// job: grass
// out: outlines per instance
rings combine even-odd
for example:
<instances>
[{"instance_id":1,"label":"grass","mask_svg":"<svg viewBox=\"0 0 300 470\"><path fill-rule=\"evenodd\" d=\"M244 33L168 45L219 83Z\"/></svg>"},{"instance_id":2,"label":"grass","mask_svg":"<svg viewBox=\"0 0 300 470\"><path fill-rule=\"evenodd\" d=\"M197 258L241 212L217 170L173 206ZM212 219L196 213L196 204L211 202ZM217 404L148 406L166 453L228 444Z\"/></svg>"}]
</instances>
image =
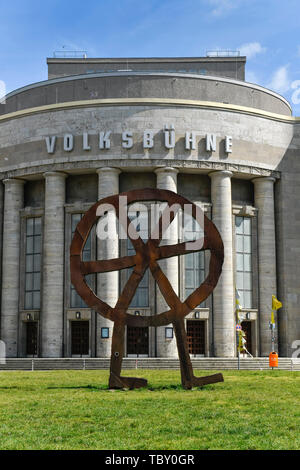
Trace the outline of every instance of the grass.
<instances>
[{"instance_id":1,"label":"grass","mask_svg":"<svg viewBox=\"0 0 300 470\"><path fill-rule=\"evenodd\" d=\"M224 371L225 382L187 391L181 388L179 371L139 371L125 371L123 375L133 375L149 379L149 388L131 391L111 391L107 389L108 371L0 372L0 449L134 449L157 450L236 449L300 449L300 405L299 401L300 373L285 371ZM207 375L207 371L198 371L196 375Z\"/></svg>"}]
</instances>

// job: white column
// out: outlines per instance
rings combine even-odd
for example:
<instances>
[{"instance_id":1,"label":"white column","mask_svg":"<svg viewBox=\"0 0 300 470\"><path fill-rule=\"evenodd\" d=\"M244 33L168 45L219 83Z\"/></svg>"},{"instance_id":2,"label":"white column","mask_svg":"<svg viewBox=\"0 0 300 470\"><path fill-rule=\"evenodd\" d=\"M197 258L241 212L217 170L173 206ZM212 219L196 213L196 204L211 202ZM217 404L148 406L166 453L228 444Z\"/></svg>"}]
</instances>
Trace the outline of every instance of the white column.
<instances>
[{"instance_id":1,"label":"white column","mask_svg":"<svg viewBox=\"0 0 300 470\"><path fill-rule=\"evenodd\" d=\"M231 357L235 356L235 338L234 297L233 272L232 233L232 208L231 185L231 179L232 173L229 171L216 171L209 174L211 178L212 219L218 230L222 238L224 246L224 261L222 269L222 273L213 294L213 319L214 341L214 355L217 357Z\"/></svg>"},{"instance_id":2,"label":"white column","mask_svg":"<svg viewBox=\"0 0 300 470\"><path fill-rule=\"evenodd\" d=\"M58 172L48 172L44 174L45 180L45 204L44 221L43 244L43 260L42 313L41 317L42 335L42 342L41 344L43 357L62 357L63 353L63 329L64 307L64 283L65 235L64 230L65 224L64 220L65 216L64 212L65 196L65 184L66 174Z\"/></svg>"},{"instance_id":3,"label":"white column","mask_svg":"<svg viewBox=\"0 0 300 470\"><path fill-rule=\"evenodd\" d=\"M114 307L118 299L119 287L119 271L104 273L97 275L97 294L100 298L111 306ZM98 176L98 200L119 193L119 178L120 170L116 168L105 167L97 170ZM111 353L111 343L113 327L113 322L112 322L97 314L97 337L96 341L97 345L97 357L110 357ZM113 240L107 239L109 240L98 240L98 259L110 259L119 257L119 244L118 239ZM109 339L101 339L101 328L108 327L109 329Z\"/></svg>"},{"instance_id":4,"label":"white column","mask_svg":"<svg viewBox=\"0 0 300 470\"><path fill-rule=\"evenodd\" d=\"M157 327L157 357L178 357L175 334L175 331L172 339L165 339L165 326L161 327ZM157 176L157 188L162 189L169 190L177 193L177 178L178 170L172 167L157 168L155 172ZM172 257L158 262L161 268L171 284L177 296L179 292L179 280L178 265L179 261L178 257ZM157 313L164 312L170 308L165 301L160 291L158 286L156 286L156 309ZM163 243L174 244L178 243L178 223L176 218L170 227L169 236L168 240Z\"/></svg>"},{"instance_id":5,"label":"white column","mask_svg":"<svg viewBox=\"0 0 300 470\"><path fill-rule=\"evenodd\" d=\"M259 282L259 318L260 340L260 352L261 356L268 356L271 351L271 333L269 329L269 322L271 318L272 294L276 295L276 256L275 233L274 198L274 183L275 179L271 177L253 178L255 197L255 206L258 210L258 260ZM276 350L278 350L277 338L278 326L277 318L275 318L276 326L275 335L276 333Z\"/></svg>"},{"instance_id":6,"label":"white column","mask_svg":"<svg viewBox=\"0 0 300 470\"><path fill-rule=\"evenodd\" d=\"M20 211L23 207L24 203L24 181L15 179L8 179L3 181L5 186L4 207L3 232L3 258L2 281L2 297L1 320L1 335L0 339L5 342L7 357L17 357L19 305L20 249Z\"/></svg>"}]
</instances>

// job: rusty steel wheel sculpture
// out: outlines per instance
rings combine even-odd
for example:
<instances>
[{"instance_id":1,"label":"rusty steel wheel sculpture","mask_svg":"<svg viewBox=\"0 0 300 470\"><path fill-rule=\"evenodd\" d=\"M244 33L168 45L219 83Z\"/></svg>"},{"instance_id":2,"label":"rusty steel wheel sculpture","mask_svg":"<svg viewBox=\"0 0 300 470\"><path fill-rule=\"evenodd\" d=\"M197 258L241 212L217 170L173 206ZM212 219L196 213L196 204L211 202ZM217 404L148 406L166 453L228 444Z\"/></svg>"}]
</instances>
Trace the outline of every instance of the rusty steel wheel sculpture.
<instances>
[{"instance_id":1,"label":"rusty steel wheel sculpture","mask_svg":"<svg viewBox=\"0 0 300 470\"><path fill-rule=\"evenodd\" d=\"M202 221L198 219L200 209L183 197L167 190L149 189L134 190L105 198L99 201L88 210L76 227L70 250L71 281L77 292L89 307L108 319L114 322L109 384L109 388L138 388L147 386L147 380L139 378L121 376L121 372L124 348L125 325L138 327L159 326L173 324L179 354L182 385L185 389L223 381L222 373L203 377L195 377L188 349L187 337L184 324L184 317L194 309L210 295L215 287L221 274L224 255L223 243L219 233L215 226L201 211ZM202 248L186 249L186 242L178 243L174 245L160 245L165 229L162 222L163 218L162 214L155 229L156 237L149 237L148 242L143 241L131 226L129 234L128 228L131 223L127 213L126 222L121 221L119 201L119 196L126 196L128 206L134 202L149 201L167 202L168 208L175 203L183 209L187 203L192 209L189 214L202 226L204 220ZM108 204L114 207L116 214L123 226L136 252L134 256L125 256L117 259L88 261L82 261L82 252L86 241L93 226L99 219L96 213L98 208L102 204ZM209 274L201 285L182 303L178 297L159 265L158 260L195 252L210 249L210 257ZM145 273L148 267L170 309L160 314L148 316L136 316L126 313L137 288ZM125 269L133 268L132 272L121 293L114 308L109 305L96 296L86 282L85 276L92 273L102 273ZM174 218L176 214L171 212L170 224Z\"/></svg>"}]
</instances>

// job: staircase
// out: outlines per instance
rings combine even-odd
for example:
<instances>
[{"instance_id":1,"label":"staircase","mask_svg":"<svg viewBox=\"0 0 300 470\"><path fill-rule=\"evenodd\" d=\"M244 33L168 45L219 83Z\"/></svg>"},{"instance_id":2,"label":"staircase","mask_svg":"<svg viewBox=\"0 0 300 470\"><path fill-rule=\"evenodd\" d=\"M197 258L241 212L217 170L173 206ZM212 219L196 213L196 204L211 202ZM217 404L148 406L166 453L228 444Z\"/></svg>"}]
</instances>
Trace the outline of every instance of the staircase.
<instances>
[{"instance_id":1,"label":"staircase","mask_svg":"<svg viewBox=\"0 0 300 470\"><path fill-rule=\"evenodd\" d=\"M7 358L4 364L0 362L0 371L9 370L69 370L96 370L100 369L109 370L110 358L11 358ZM124 358L123 363L123 369L150 369L173 370L180 370L179 360L175 358ZM193 358L192 363L195 370L238 370L238 358ZM264 357L262 358L240 358L240 370L269 370L269 359ZM279 358L278 370L287 370L300 371L300 363L299 359L283 358Z\"/></svg>"}]
</instances>

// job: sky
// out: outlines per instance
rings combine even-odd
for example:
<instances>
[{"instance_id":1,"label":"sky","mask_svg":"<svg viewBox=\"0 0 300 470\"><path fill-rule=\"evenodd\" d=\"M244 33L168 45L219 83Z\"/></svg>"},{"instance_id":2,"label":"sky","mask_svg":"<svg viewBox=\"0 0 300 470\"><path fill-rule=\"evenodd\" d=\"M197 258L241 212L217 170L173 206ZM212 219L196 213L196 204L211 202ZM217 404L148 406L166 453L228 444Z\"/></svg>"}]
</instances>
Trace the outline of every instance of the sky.
<instances>
[{"instance_id":1,"label":"sky","mask_svg":"<svg viewBox=\"0 0 300 470\"><path fill-rule=\"evenodd\" d=\"M77 51L86 50L88 57L156 57L205 56L208 50L233 50L247 56L246 73L246 80L274 90L284 96L292 106L294 115L300 116L300 0L84 0L0 0L0 98L5 89L8 92L27 84L47 79L46 57L53 57L54 51L65 50Z\"/></svg>"}]
</instances>

